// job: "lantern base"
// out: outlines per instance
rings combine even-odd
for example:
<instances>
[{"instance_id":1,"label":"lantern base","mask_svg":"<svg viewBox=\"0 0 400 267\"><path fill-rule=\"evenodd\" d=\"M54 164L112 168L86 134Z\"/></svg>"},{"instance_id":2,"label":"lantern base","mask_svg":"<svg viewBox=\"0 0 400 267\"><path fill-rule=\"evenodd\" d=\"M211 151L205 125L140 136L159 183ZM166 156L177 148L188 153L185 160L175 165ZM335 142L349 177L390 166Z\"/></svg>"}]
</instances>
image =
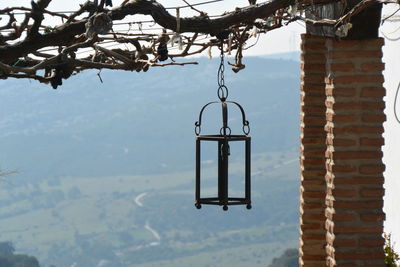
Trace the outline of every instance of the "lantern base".
<instances>
[{"instance_id":1,"label":"lantern base","mask_svg":"<svg viewBox=\"0 0 400 267\"><path fill-rule=\"evenodd\" d=\"M223 210L228 210L228 206L231 205L246 205L247 210L252 208L251 202L249 199L243 198L229 198L228 197L226 201L219 199L221 198L214 197L216 198L201 198L196 201L195 205L197 209L201 209L201 204L212 205L216 205L223 206Z\"/></svg>"}]
</instances>

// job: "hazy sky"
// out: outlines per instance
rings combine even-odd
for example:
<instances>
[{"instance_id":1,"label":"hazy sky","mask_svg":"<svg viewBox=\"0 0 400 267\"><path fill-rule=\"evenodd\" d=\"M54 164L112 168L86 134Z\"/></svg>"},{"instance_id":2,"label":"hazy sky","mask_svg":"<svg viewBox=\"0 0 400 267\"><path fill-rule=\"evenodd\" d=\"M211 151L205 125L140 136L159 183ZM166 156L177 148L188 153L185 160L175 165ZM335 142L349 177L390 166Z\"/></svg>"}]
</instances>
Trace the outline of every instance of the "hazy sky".
<instances>
[{"instance_id":1,"label":"hazy sky","mask_svg":"<svg viewBox=\"0 0 400 267\"><path fill-rule=\"evenodd\" d=\"M386 190L385 203L385 210L387 218L385 225L385 232L392 232L394 241L397 241L396 248L400 252L400 213L398 207L400 200L398 192L400 192L400 178L396 175L400 173L399 155L400 141L395 140L400 136L400 126L395 120L393 110L394 97L397 86L400 81L400 75L398 75L400 67L400 54L398 50L399 43L386 40L386 44L384 48L384 62L386 63L385 78L385 86L387 90L386 105L387 122L385 124L385 130L384 163L386 164L385 183ZM298 51L300 46L300 34L304 32L304 26L293 22L291 25L271 32L262 36L256 46L246 51L244 55L261 55L293 51ZM211 15L217 15L235 8L248 5L248 0L226 0L222 2L198 7L198 8L207 12ZM75 10L79 3L83 3L85 1L75 0L53 0L48 9L62 11ZM393 23L387 22L381 27L381 31L387 33L391 38L400 37L400 23ZM0 8L11 6L30 6L30 0L0 0ZM186 4L181 0L159 0L165 7L181 6ZM180 16L185 16L198 15L189 9L183 9ZM390 14L397 6L384 6L384 14ZM113 0L114 6L119 5L123 0ZM201 0L189 0L190 3L196 3L201 2ZM400 106L397 111L400 113Z\"/></svg>"}]
</instances>

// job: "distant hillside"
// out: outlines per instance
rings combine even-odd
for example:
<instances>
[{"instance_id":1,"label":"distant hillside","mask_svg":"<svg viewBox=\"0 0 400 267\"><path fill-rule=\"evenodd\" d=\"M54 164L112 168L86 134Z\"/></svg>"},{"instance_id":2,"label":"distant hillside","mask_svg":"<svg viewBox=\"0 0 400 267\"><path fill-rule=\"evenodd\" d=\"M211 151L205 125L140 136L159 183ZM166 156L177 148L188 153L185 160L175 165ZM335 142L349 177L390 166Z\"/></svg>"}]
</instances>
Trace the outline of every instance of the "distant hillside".
<instances>
[{"instance_id":1,"label":"distant hillside","mask_svg":"<svg viewBox=\"0 0 400 267\"><path fill-rule=\"evenodd\" d=\"M188 169L193 165L194 125L201 107L209 101L216 100L217 78L217 60L199 59L200 64L196 66L153 68L146 73L102 71L101 75L104 83L100 83L97 72L85 72L65 81L63 86L54 91L51 87L27 81L13 80L0 81L1 112L0 117L0 168L19 170L19 179L39 179L57 176L89 176L157 173ZM249 57L245 59L246 69L236 74L227 68L226 83L230 91L229 99L240 102L245 109L250 122L254 152L289 149L297 146L299 131L298 121L299 103L298 89L299 75L298 62ZM207 125L215 126L212 132L217 132L220 127L220 110L205 114L204 131L207 131ZM230 115L231 124L233 131L240 131L238 111L232 111Z\"/></svg>"},{"instance_id":2,"label":"distant hillside","mask_svg":"<svg viewBox=\"0 0 400 267\"><path fill-rule=\"evenodd\" d=\"M252 211L242 206L230 207L226 213L219 207L204 206L200 211L194 208L194 123L203 104L216 99L218 61L199 59L201 65L152 69L147 73L102 71L101 75L104 83L100 83L96 72L83 73L67 80L59 90L27 81L12 80L0 81L0 169L20 171L0 182L0 227L2 240L11 240L22 253L35 256L45 267L54 264L59 267L82 266L108 267L209 266L264 267L289 247L295 247L298 241L299 163L298 159L299 121L298 63L293 61L253 58L245 58L246 69L237 74L227 70L226 83L230 91L229 99L241 102L251 123L252 149ZM209 196L216 193L216 147L204 145L202 191ZM243 195L243 159L237 146L232 145L229 169L229 191L238 198ZM204 113L204 133L214 133L220 130L221 110L217 107ZM229 110L230 125L234 133L241 131L239 111Z\"/></svg>"}]
</instances>

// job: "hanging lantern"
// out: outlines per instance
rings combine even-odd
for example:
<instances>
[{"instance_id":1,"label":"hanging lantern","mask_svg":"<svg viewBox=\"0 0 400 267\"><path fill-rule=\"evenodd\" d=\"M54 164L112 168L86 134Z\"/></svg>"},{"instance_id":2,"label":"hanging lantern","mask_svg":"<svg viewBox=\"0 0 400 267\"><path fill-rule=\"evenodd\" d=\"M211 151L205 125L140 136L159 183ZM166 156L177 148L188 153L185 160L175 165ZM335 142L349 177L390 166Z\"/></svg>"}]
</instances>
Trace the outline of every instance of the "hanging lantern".
<instances>
[{"instance_id":1,"label":"hanging lantern","mask_svg":"<svg viewBox=\"0 0 400 267\"><path fill-rule=\"evenodd\" d=\"M202 204L217 205L223 206L223 210L228 210L228 205L246 205L247 209L251 209L251 183L250 179L251 173L251 138L249 135L250 130L249 123L246 119L245 112L241 105L236 102L227 101L228 90L224 83L224 65L223 38L220 38L221 42L221 63L218 72L218 89L217 93L220 101L211 102L203 106L199 115L199 120L195 123L196 143L196 166L195 205L197 209L200 209ZM214 197L201 198L201 147L203 142L215 142L218 147L217 155L218 159L218 195ZM228 190L228 171L230 152L230 142L244 142L245 174L244 180L245 184L244 193L244 197L230 197ZM201 130L202 116L205 109L212 104L217 104L221 105L222 111L222 126L218 134L210 135L200 135ZM228 125L228 106L236 106L240 110L242 117L242 124L243 134L239 135L235 135L231 133L231 129Z\"/></svg>"}]
</instances>

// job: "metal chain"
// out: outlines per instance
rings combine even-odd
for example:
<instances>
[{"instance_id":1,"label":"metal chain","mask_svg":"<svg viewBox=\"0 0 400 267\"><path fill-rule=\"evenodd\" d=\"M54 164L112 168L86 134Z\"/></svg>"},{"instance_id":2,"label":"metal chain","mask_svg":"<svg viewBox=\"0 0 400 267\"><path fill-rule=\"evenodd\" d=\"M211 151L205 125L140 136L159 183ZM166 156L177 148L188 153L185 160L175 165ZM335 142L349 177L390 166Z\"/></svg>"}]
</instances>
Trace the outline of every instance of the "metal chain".
<instances>
[{"instance_id":1,"label":"metal chain","mask_svg":"<svg viewBox=\"0 0 400 267\"><path fill-rule=\"evenodd\" d=\"M225 68L224 63L223 43L223 40L221 40L221 44L220 49L221 50L220 57L221 60L218 72L218 85L221 86L219 87L224 86L224 72Z\"/></svg>"},{"instance_id":2,"label":"metal chain","mask_svg":"<svg viewBox=\"0 0 400 267\"><path fill-rule=\"evenodd\" d=\"M224 56L223 43L223 39L221 39L220 52L221 50L220 57L221 60L220 65L218 71L218 87L219 85L217 92L218 98L223 102L227 99L228 95L228 90L226 86L225 87L224 73L225 69L224 62Z\"/></svg>"}]
</instances>

